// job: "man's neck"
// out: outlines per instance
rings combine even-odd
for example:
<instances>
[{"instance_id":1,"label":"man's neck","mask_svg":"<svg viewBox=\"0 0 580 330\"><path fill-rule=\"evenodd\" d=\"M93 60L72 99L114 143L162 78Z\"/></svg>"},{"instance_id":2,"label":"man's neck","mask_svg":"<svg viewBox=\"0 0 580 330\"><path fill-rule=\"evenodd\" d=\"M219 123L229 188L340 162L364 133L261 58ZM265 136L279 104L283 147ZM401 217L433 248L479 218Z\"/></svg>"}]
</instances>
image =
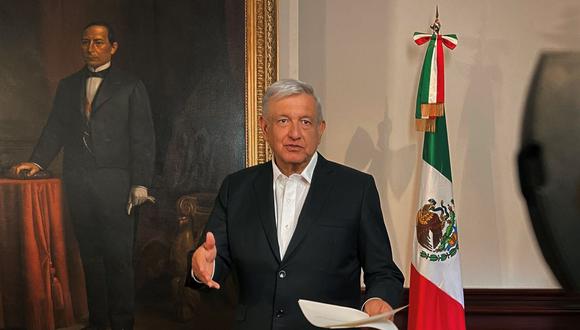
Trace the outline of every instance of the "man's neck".
<instances>
[{"instance_id":1,"label":"man's neck","mask_svg":"<svg viewBox=\"0 0 580 330\"><path fill-rule=\"evenodd\" d=\"M89 65L88 67L90 71L95 72L99 72L107 69L111 66L111 62L110 61L106 63L99 66L95 67Z\"/></svg>"},{"instance_id":2,"label":"man's neck","mask_svg":"<svg viewBox=\"0 0 580 330\"><path fill-rule=\"evenodd\" d=\"M280 172L286 176L289 177L293 174L302 174L310 164L313 161L314 153L308 160L303 163L299 164L280 164L280 162L276 161L276 158L274 154L273 158L273 162Z\"/></svg>"},{"instance_id":3,"label":"man's neck","mask_svg":"<svg viewBox=\"0 0 580 330\"><path fill-rule=\"evenodd\" d=\"M292 175L293 174L301 174L304 170L307 167L305 166L309 163L303 164L290 164L290 166L279 166L277 162L276 163L280 171L283 174L288 177Z\"/></svg>"}]
</instances>

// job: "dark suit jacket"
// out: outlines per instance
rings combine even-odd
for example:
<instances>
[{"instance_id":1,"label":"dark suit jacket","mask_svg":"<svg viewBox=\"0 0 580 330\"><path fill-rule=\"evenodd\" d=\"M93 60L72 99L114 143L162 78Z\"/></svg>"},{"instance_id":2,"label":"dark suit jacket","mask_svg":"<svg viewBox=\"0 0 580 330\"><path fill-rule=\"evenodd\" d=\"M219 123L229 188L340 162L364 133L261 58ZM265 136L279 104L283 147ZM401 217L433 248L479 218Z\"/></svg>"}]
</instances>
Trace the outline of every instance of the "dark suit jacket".
<instances>
[{"instance_id":1,"label":"dark suit jacket","mask_svg":"<svg viewBox=\"0 0 580 330\"><path fill-rule=\"evenodd\" d=\"M88 130L90 134L88 141L93 152L96 167L125 169L130 172L132 185L150 186L154 168L155 146L155 137L149 101L145 87L141 81L131 75L112 66L104 79L94 99ZM64 148L64 173L82 166L83 157L86 153L83 141L83 131L87 129L84 111L85 107L86 69L85 68L60 81L54 100L52 112L30 159L45 169L62 148Z\"/></svg>"},{"instance_id":2,"label":"dark suit jacket","mask_svg":"<svg viewBox=\"0 0 580 330\"><path fill-rule=\"evenodd\" d=\"M371 297L380 297L393 306L398 305L402 290L403 276L392 260L391 248L383 219L377 190L371 176L347 167L326 160L319 155L310 189L306 199L296 228L284 258L280 259L276 232L271 162L245 169L230 175L224 180L206 229L215 234L218 254L214 278L220 284L231 270L236 273L239 286L239 304L236 311L236 329L258 330L267 329L308 329L313 328L304 317L297 303L298 299L307 299L357 308L361 308L360 269L364 269L366 292L364 299ZM187 285L199 288L204 287L188 276Z\"/></svg>"}]
</instances>

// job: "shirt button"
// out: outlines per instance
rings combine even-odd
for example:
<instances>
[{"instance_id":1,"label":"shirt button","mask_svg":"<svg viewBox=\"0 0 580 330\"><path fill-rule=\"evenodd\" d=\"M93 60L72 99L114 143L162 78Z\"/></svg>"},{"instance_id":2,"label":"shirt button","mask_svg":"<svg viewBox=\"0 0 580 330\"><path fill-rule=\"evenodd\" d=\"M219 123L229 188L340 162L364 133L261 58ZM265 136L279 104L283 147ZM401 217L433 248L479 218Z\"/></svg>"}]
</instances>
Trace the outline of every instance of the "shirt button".
<instances>
[{"instance_id":1,"label":"shirt button","mask_svg":"<svg viewBox=\"0 0 580 330\"><path fill-rule=\"evenodd\" d=\"M276 313L276 315L274 315L278 318L280 318L284 315L285 311L282 309L279 309Z\"/></svg>"},{"instance_id":2,"label":"shirt button","mask_svg":"<svg viewBox=\"0 0 580 330\"><path fill-rule=\"evenodd\" d=\"M285 278L287 274L286 275L286 271L282 270L281 270L278 275L280 276L278 277L282 279Z\"/></svg>"}]
</instances>

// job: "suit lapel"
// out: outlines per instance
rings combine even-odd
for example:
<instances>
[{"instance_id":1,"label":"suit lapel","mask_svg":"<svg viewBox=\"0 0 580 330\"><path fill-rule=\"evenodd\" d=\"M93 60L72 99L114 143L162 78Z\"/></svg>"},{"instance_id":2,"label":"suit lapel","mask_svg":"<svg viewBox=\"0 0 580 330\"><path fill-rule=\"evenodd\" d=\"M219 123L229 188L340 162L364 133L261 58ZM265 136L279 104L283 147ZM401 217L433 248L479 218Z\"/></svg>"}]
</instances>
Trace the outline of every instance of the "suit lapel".
<instances>
[{"instance_id":1,"label":"suit lapel","mask_svg":"<svg viewBox=\"0 0 580 330\"><path fill-rule=\"evenodd\" d=\"M281 260L277 238L274 204L273 187L273 176L271 162L268 166L264 166L261 170L253 184L254 201L259 211L259 215L264 231L273 254L278 262Z\"/></svg>"},{"instance_id":2,"label":"suit lapel","mask_svg":"<svg viewBox=\"0 0 580 330\"><path fill-rule=\"evenodd\" d=\"M112 67L111 67L109 72L103 80L95 96L92 107L92 113L94 113L107 101L113 96L116 91L118 91L118 87L121 83L119 72Z\"/></svg>"},{"instance_id":3,"label":"suit lapel","mask_svg":"<svg viewBox=\"0 0 580 330\"><path fill-rule=\"evenodd\" d=\"M73 85L76 89L78 85L78 90L73 93L76 93L79 97L79 109L78 107L79 112L83 117L84 118L86 98L86 83L87 79L86 68L85 68L77 72L75 79L79 82L75 82ZM75 94L70 94L73 95Z\"/></svg>"},{"instance_id":4,"label":"suit lapel","mask_svg":"<svg viewBox=\"0 0 580 330\"><path fill-rule=\"evenodd\" d=\"M333 184L331 173L331 169L327 167L328 162L319 154L311 185L298 220L297 226L292 237L284 257L285 260L291 257L295 249L302 241L308 232L310 227L319 217Z\"/></svg>"}]
</instances>

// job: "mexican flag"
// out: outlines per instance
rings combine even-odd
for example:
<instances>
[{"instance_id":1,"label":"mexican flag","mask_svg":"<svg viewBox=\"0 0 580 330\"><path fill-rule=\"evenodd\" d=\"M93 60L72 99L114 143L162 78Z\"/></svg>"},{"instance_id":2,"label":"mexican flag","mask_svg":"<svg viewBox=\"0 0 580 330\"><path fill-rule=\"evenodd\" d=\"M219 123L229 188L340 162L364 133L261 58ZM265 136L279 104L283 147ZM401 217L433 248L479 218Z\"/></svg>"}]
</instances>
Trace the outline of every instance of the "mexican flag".
<instances>
[{"instance_id":1,"label":"mexican flag","mask_svg":"<svg viewBox=\"0 0 580 330\"><path fill-rule=\"evenodd\" d=\"M453 49L457 43L457 37L453 35L427 34L415 33L414 40L418 45L429 41L419 85L417 100L416 118L417 128L425 132L421 165L421 183L413 246L414 250L411 268L408 329L417 330L431 329L436 330L446 330L465 329L464 302L460 266L457 220L452 190L452 180L446 122L444 103L443 54L443 45Z\"/></svg>"}]
</instances>

